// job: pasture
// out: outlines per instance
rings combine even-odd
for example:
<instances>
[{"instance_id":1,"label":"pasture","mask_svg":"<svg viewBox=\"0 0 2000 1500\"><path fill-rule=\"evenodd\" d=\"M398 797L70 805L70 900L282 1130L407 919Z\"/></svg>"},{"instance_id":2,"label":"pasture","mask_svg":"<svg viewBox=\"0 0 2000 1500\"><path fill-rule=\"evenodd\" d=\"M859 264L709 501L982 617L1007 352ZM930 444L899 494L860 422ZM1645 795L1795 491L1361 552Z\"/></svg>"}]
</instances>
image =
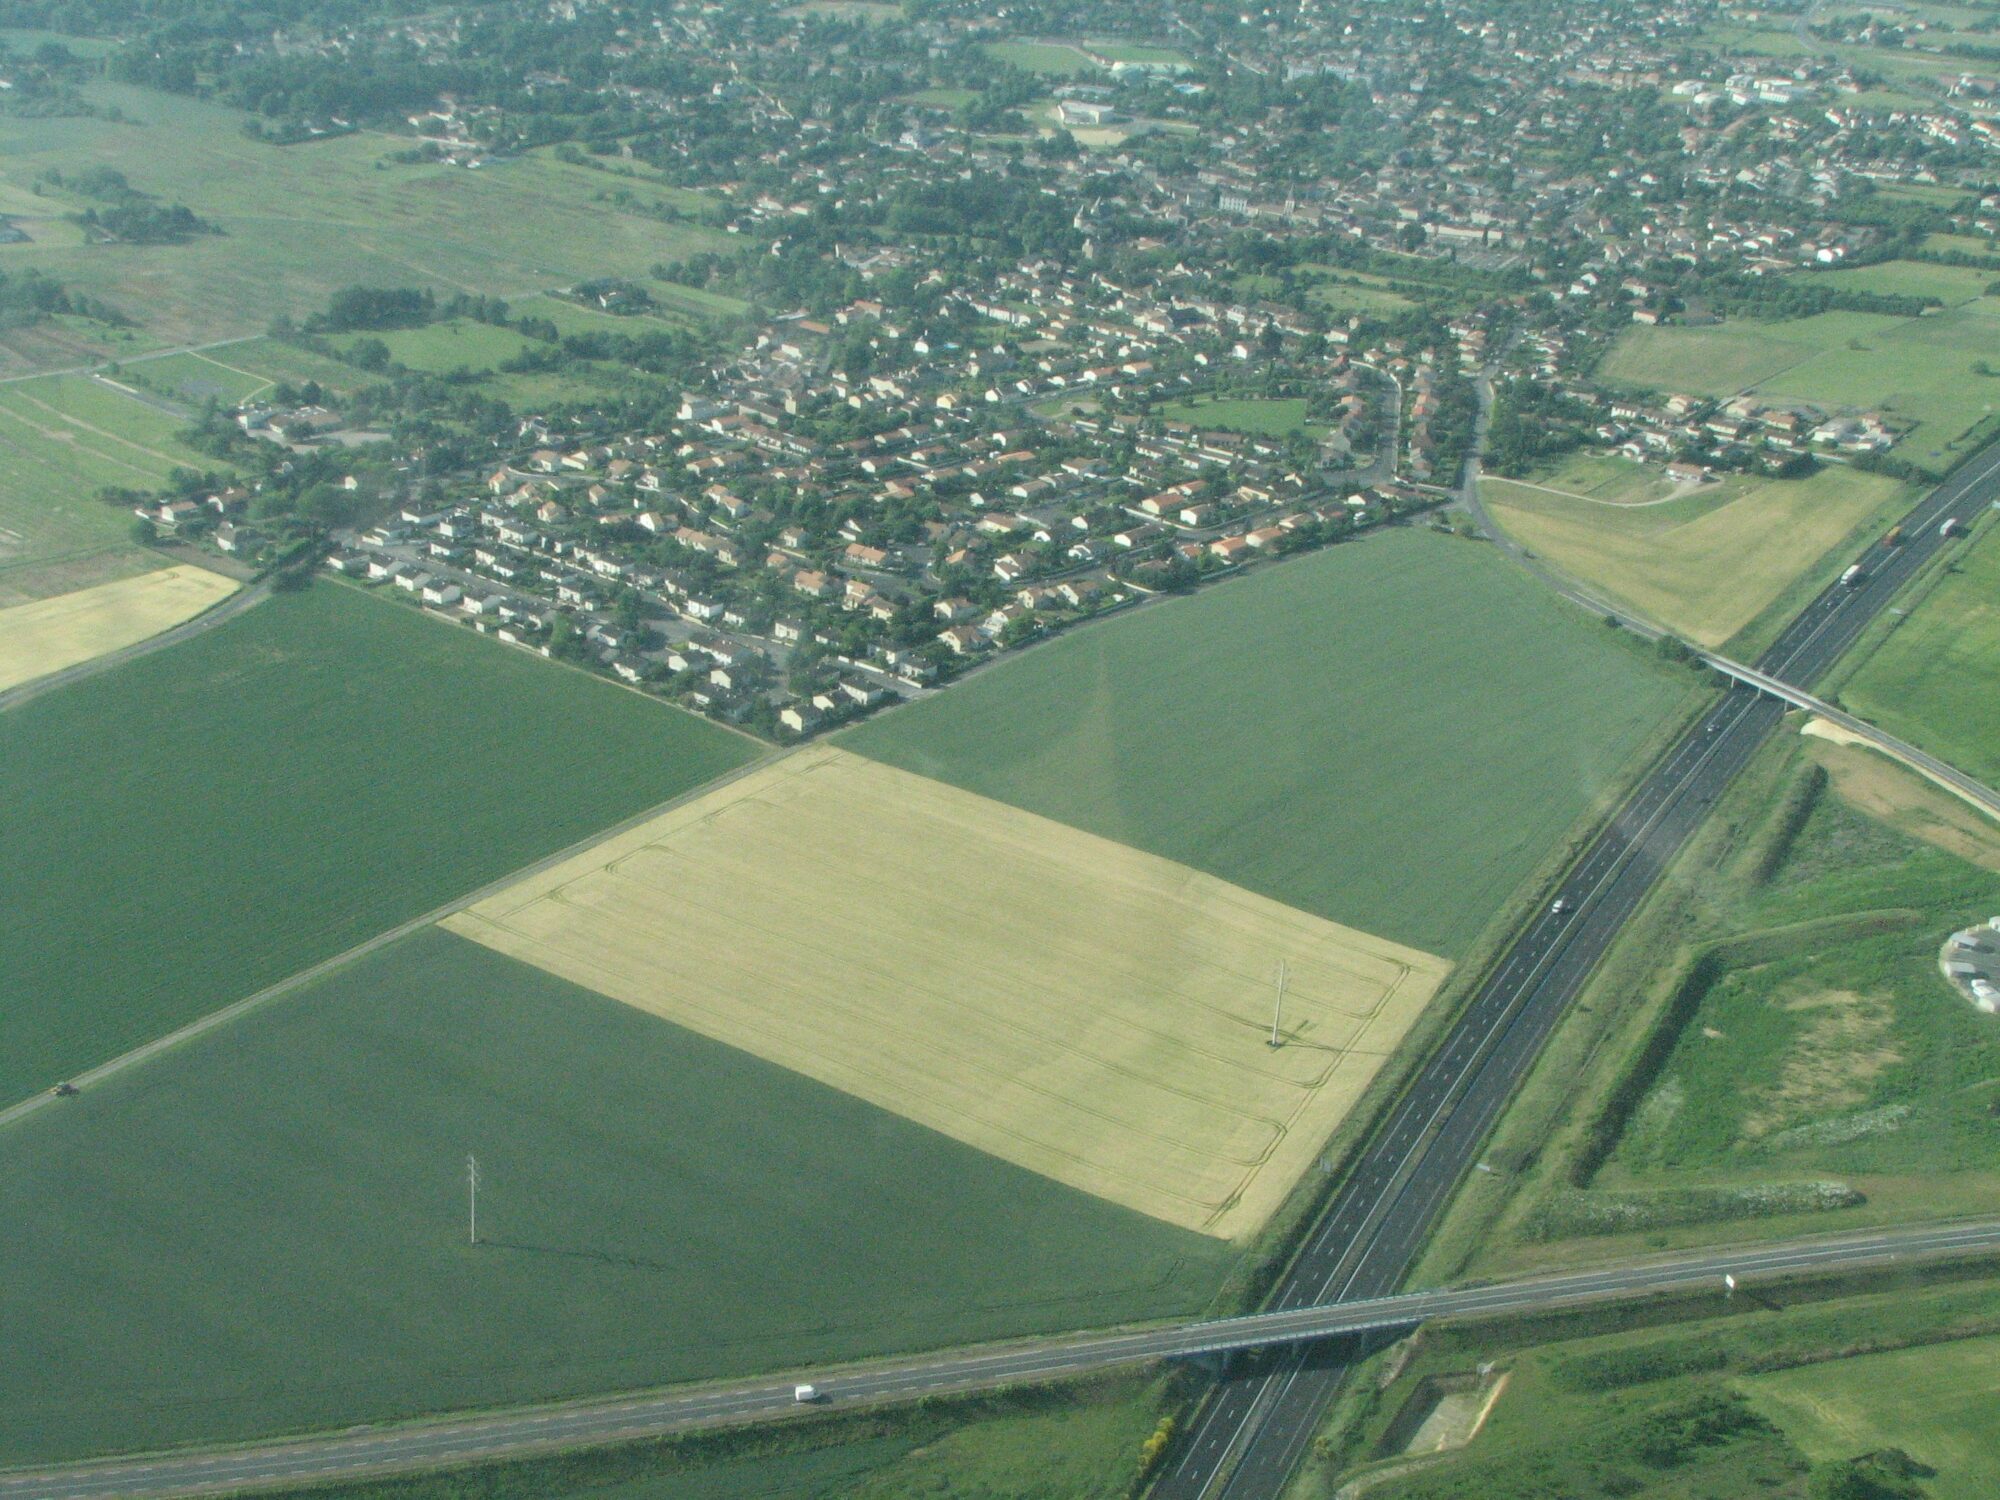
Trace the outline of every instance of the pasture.
<instances>
[{"instance_id":1,"label":"pasture","mask_svg":"<svg viewBox=\"0 0 2000 1500\"><path fill-rule=\"evenodd\" d=\"M1596 503L1587 487L1552 495L1551 489L1571 490L1570 468L1588 484L1595 464L1572 460L1570 465L1526 482L1484 477L1480 491L1498 526L1564 572L1620 601L1689 640L1720 648L1762 616L1794 583L1843 559L1855 533L1911 499L1909 487L1887 477L1831 464L1803 480L1766 480L1734 475L1658 505ZM1599 490L1602 500L1621 492Z\"/></svg>"},{"instance_id":2,"label":"pasture","mask_svg":"<svg viewBox=\"0 0 2000 1500\"><path fill-rule=\"evenodd\" d=\"M104 381L69 374L0 384L0 606L61 593L147 569L157 561L130 542L131 511L99 501L95 492L107 486L147 490L163 483L175 467L212 468L215 462L180 444L175 434L186 424L178 417L149 405Z\"/></svg>"},{"instance_id":3,"label":"pasture","mask_svg":"<svg viewBox=\"0 0 2000 1500\"><path fill-rule=\"evenodd\" d=\"M0 1298L10 1357L0 1364L0 1462L124 1450L817 1364L874 1353L1196 1312L1214 1292L1228 1248L1064 1187L787 1071L431 928L315 982L310 989L16 1123L0 1156L0 1196L9 1205L8 1268ZM468 1245L464 1175L467 1151L481 1163L480 1244Z\"/></svg>"},{"instance_id":4,"label":"pasture","mask_svg":"<svg viewBox=\"0 0 2000 1500\"><path fill-rule=\"evenodd\" d=\"M1922 746L1985 782L2000 779L2000 696L1995 690L2000 670L2000 528L1989 526L1969 545L1964 544L1953 568L1915 605L1840 689L1847 708Z\"/></svg>"},{"instance_id":5,"label":"pasture","mask_svg":"<svg viewBox=\"0 0 2000 1500\"><path fill-rule=\"evenodd\" d=\"M61 245L39 241L0 250L0 266L42 269L142 321L149 332L170 343L195 343L259 330L278 313L296 317L323 305L344 284L417 285L518 298L589 276L645 277L653 262L732 244L720 231L685 222L665 222L641 201L611 202L615 188L655 198L678 212L706 209L706 199L661 188L634 190L622 180L535 152L477 169L388 161L405 142L364 132L284 148L243 137L238 113L206 102L113 84L95 84L91 97L124 112L130 125L83 117L0 120L0 186L24 188L50 167L69 174L102 165L122 171L137 189L184 203L224 232L173 245ZM73 206L56 194L41 200L52 220Z\"/></svg>"},{"instance_id":6,"label":"pasture","mask_svg":"<svg viewBox=\"0 0 2000 1500\"><path fill-rule=\"evenodd\" d=\"M1164 420L1186 422L1199 427L1220 429L1264 436L1283 437L1298 433L1316 435L1324 431L1323 426L1306 422L1306 398L1230 398L1216 397L1168 404L1155 408L1155 414Z\"/></svg>"},{"instance_id":7,"label":"pasture","mask_svg":"<svg viewBox=\"0 0 2000 1500\"><path fill-rule=\"evenodd\" d=\"M202 567L183 565L165 568L54 597L0 609L0 691L139 642L199 614L236 591L236 581Z\"/></svg>"},{"instance_id":8,"label":"pasture","mask_svg":"<svg viewBox=\"0 0 2000 1500\"><path fill-rule=\"evenodd\" d=\"M430 373L447 373L459 370L488 371L534 345L535 341L513 330L460 317L422 326L373 334L348 335L334 341L335 346L350 354L356 344L366 339L377 339L387 347L392 360L414 370Z\"/></svg>"},{"instance_id":9,"label":"pasture","mask_svg":"<svg viewBox=\"0 0 2000 1500\"><path fill-rule=\"evenodd\" d=\"M1561 835L1633 770L1629 761L1691 689L1689 681L1556 600L1486 546L1411 530L1397 530L1248 573L1239 579L1078 630L842 736L842 746L1175 860L1315 914L1432 953L1460 956Z\"/></svg>"},{"instance_id":10,"label":"pasture","mask_svg":"<svg viewBox=\"0 0 2000 1500\"><path fill-rule=\"evenodd\" d=\"M2000 1449L1993 1437L2000 1418L1999 1337L1984 1337L1827 1361L1740 1379L1738 1386L1756 1409L1781 1430L1812 1460L1840 1460L1888 1448L1901 1449L1937 1473L1924 1481L1924 1493L1933 1500L1985 1500L2000 1490Z\"/></svg>"},{"instance_id":11,"label":"pasture","mask_svg":"<svg viewBox=\"0 0 2000 1500\"><path fill-rule=\"evenodd\" d=\"M700 797L444 919L448 930L829 1085L1028 1169L1181 1227L1227 1238L1250 1235L1281 1201L1445 977L1442 960L1329 923L1173 863L842 751L815 746ZM1276 963L1289 965L1280 1047L1269 1046Z\"/></svg>"},{"instance_id":12,"label":"pasture","mask_svg":"<svg viewBox=\"0 0 2000 1500\"><path fill-rule=\"evenodd\" d=\"M2000 300L1975 295L1937 313L1907 320L1872 314L1836 312L1777 323L1741 319L1710 327L1636 327L1623 334L1599 367L1605 380L1666 392L1721 397L1745 393L1778 401L1807 402L1832 411L1877 410L1912 429L1895 445L1895 454L1939 472L1957 459L1972 431L1987 422L2000 404L2000 382L1973 373L1974 362L1991 360L2000 329ZM1827 275L1903 277L1906 290L1912 275L1967 290L1992 278L1983 273L1920 265L1911 270L1889 265Z\"/></svg>"},{"instance_id":13,"label":"pasture","mask_svg":"<svg viewBox=\"0 0 2000 1500\"><path fill-rule=\"evenodd\" d=\"M753 757L752 742L684 713L340 586L324 583L302 594L280 595L192 640L116 667L0 714L0 803L10 810L0 858L0 993L7 995L8 1046L0 1050L0 1101L11 1101L176 1028Z\"/></svg>"}]
</instances>

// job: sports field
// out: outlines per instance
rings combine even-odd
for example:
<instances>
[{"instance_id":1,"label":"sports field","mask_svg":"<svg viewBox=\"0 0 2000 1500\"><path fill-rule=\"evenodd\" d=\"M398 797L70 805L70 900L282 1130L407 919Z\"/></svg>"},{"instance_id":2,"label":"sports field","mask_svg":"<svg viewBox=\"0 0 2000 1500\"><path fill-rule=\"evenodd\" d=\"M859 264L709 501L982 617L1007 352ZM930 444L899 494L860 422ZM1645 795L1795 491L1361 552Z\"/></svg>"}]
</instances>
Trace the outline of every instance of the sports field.
<instances>
[{"instance_id":1,"label":"sports field","mask_svg":"<svg viewBox=\"0 0 2000 1500\"><path fill-rule=\"evenodd\" d=\"M0 1198L7 1206L6 1276L0 1276L0 1462L200 1440L816 1364L872 1353L1198 1312L1229 1263L1229 1247L1072 1190L772 1065L431 928L316 983L307 990L11 1126L0 1154ZM480 1245L467 1245L466 1152L481 1164Z\"/></svg>"},{"instance_id":2,"label":"sports field","mask_svg":"<svg viewBox=\"0 0 2000 1500\"><path fill-rule=\"evenodd\" d=\"M1070 43L1023 41L982 43L984 52L996 61L1030 72L1058 76L1066 76L1099 71L1099 66L1086 53Z\"/></svg>"},{"instance_id":3,"label":"sports field","mask_svg":"<svg viewBox=\"0 0 2000 1500\"><path fill-rule=\"evenodd\" d=\"M1252 1233L1282 1199L1444 978L1444 961L1311 916L1173 863L846 752L816 746L733 782L483 900L444 922L449 930L845 1091L1017 1164L1179 1226L1226 1238ZM1288 966L1280 1047L1269 1046L1278 963Z\"/></svg>"},{"instance_id":4,"label":"sports field","mask_svg":"<svg viewBox=\"0 0 2000 1500\"><path fill-rule=\"evenodd\" d=\"M199 566L185 565L166 568L63 595L0 610L0 691L149 638L198 614L232 594L239 585L233 580Z\"/></svg>"},{"instance_id":5,"label":"sports field","mask_svg":"<svg viewBox=\"0 0 2000 1500\"><path fill-rule=\"evenodd\" d=\"M302 594L280 595L192 640L129 662L0 714L0 805L8 810L0 857L0 994L5 996L6 1045L0 1048L0 1101L10 1101L167 1032L754 757L754 743L697 718L338 585L321 584Z\"/></svg>"},{"instance_id":6,"label":"sports field","mask_svg":"<svg viewBox=\"0 0 2000 1500\"><path fill-rule=\"evenodd\" d=\"M1497 523L1517 540L1584 584L1601 590L1690 640L1715 648L1730 640L1885 508L1908 502L1909 489L1888 477L1830 465L1806 479L1785 481L1730 477L1667 503L1648 505L1594 503L1586 492L1550 493L1568 487L1563 471L1525 483L1486 477L1480 490Z\"/></svg>"},{"instance_id":7,"label":"sports field","mask_svg":"<svg viewBox=\"0 0 2000 1500\"><path fill-rule=\"evenodd\" d=\"M1952 294L1952 306L1917 319L1839 312L1774 323L1739 318L1713 327L1635 327L1621 336L1599 368L1607 381L1662 391L1719 397L1747 393L1776 401L1796 400L1836 411L1876 410L1913 427L1893 449L1903 458L1940 472L1961 456L1968 434L2000 410L2000 381L1973 373L1974 362L1991 360L2000 331L2000 299L1977 294L1986 277L1954 269L1894 263L1835 275L1871 277L1876 289Z\"/></svg>"},{"instance_id":8,"label":"sports field","mask_svg":"<svg viewBox=\"0 0 2000 1500\"><path fill-rule=\"evenodd\" d=\"M1413 530L1397 530L1265 568L1184 599L1165 601L1067 635L841 737L842 746L1170 858L1318 915L1430 952L1459 957L1564 831L1615 783L1691 684L1561 602L1486 546Z\"/></svg>"},{"instance_id":9,"label":"sports field","mask_svg":"<svg viewBox=\"0 0 2000 1500\"><path fill-rule=\"evenodd\" d=\"M1186 422L1197 426L1279 437L1297 433L1320 434L1325 428L1306 422L1307 401L1302 398L1215 398L1169 404L1157 408L1157 415L1164 420Z\"/></svg>"},{"instance_id":10,"label":"sports field","mask_svg":"<svg viewBox=\"0 0 2000 1500\"><path fill-rule=\"evenodd\" d=\"M1841 688L1841 698L1850 710L1929 750L1988 784L2000 778L2000 529L1990 527L1963 551L1954 570L1941 580Z\"/></svg>"},{"instance_id":11,"label":"sports field","mask_svg":"<svg viewBox=\"0 0 2000 1500\"><path fill-rule=\"evenodd\" d=\"M1923 1480L1923 1493L1934 1500L1986 1500L2000 1490L2000 1446L1993 1441L2000 1414L2000 1338L1985 1337L1834 1360L1747 1378L1736 1383L1752 1404L1815 1461L1838 1460L1890 1448L1899 1448L1937 1472Z\"/></svg>"}]
</instances>

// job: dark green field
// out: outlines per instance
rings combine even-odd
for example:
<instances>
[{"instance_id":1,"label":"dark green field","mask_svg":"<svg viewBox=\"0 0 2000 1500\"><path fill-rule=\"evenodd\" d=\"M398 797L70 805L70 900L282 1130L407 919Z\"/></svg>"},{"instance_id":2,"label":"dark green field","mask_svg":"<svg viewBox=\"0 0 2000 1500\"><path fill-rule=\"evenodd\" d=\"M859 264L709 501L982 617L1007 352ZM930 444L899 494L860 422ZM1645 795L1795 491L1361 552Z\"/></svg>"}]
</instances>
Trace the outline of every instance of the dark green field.
<instances>
[{"instance_id":1,"label":"dark green field","mask_svg":"<svg viewBox=\"0 0 2000 1500\"><path fill-rule=\"evenodd\" d=\"M1320 553L1069 635L845 737L846 747L1193 865L1294 905L1435 952L1458 956L1568 826L1616 781L1691 684L1644 658L1630 643L1557 603L1488 548L1423 532L1398 531Z\"/></svg>"},{"instance_id":2,"label":"dark green field","mask_svg":"<svg viewBox=\"0 0 2000 1500\"><path fill-rule=\"evenodd\" d=\"M324 584L304 594L279 596L193 641L137 660L0 714L0 996L4 996L0 1103L9 1102L218 1008L751 758L755 744L695 718L345 588Z\"/></svg>"},{"instance_id":3,"label":"dark green field","mask_svg":"<svg viewBox=\"0 0 2000 1500\"><path fill-rule=\"evenodd\" d=\"M715 1376L910 1347L1196 1310L1214 1289L1228 1248L1054 1184L844 1095L432 929L383 950L283 1001L18 1123L0 1151L0 1201L8 1206L6 1273L0 1280L0 1462L341 1423L423 1410ZM482 1165L481 1246L467 1245L463 1160L474 1150Z\"/></svg>"}]
</instances>

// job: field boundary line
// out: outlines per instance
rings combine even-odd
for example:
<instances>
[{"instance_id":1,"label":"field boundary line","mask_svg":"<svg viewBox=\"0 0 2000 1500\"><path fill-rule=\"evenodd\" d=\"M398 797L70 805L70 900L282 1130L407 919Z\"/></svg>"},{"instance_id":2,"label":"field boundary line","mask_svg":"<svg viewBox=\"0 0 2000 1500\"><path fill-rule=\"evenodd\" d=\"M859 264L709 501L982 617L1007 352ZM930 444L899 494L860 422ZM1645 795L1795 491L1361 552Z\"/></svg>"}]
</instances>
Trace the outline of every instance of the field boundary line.
<instances>
[{"instance_id":1,"label":"field boundary line","mask_svg":"<svg viewBox=\"0 0 2000 1500\"><path fill-rule=\"evenodd\" d=\"M1481 474L1482 480L1533 490L1580 502L1623 511L1643 509L1674 502L1698 494L1704 484L1678 485L1671 494L1651 500L1622 502L1581 494L1527 481L1495 475Z\"/></svg>"},{"instance_id":2,"label":"field boundary line","mask_svg":"<svg viewBox=\"0 0 2000 1500\"><path fill-rule=\"evenodd\" d=\"M520 881L589 850L679 806L793 753L782 749L757 758L545 856L274 983L69 1079L78 1089L105 1082L164 1053L275 1002L310 983L394 943ZM0 1109L0 1131L57 1102L53 1092L42 1091Z\"/></svg>"}]
</instances>

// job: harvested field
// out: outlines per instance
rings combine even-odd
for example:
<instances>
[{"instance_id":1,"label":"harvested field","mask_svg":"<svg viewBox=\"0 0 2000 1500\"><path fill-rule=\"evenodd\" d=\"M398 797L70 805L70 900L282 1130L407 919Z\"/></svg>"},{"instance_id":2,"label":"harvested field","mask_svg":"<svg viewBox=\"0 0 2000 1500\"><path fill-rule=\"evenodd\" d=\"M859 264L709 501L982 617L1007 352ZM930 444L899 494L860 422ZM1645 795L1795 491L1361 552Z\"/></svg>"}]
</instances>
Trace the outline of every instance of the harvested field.
<instances>
[{"instance_id":1,"label":"harvested field","mask_svg":"<svg viewBox=\"0 0 2000 1500\"><path fill-rule=\"evenodd\" d=\"M862 1098L1016 1164L1179 1226L1230 1238L1252 1232L1278 1204L1446 975L1444 960L1325 921L1198 872L939 783L829 748L814 748L739 780L478 903L444 924L461 935ZM1267 1046L1278 960L1289 966L1281 1047Z\"/></svg>"},{"instance_id":2,"label":"harvested field","mask_svg":"<svg viewBox=\"0 0 2000 1500\"><path fill-rule=\"evenodd\" d=\"M197 615L234 592L239 585L233 580L197 566L180 565L0 610L0 691L141 641Z\"/></svg>"}]
</instances>

